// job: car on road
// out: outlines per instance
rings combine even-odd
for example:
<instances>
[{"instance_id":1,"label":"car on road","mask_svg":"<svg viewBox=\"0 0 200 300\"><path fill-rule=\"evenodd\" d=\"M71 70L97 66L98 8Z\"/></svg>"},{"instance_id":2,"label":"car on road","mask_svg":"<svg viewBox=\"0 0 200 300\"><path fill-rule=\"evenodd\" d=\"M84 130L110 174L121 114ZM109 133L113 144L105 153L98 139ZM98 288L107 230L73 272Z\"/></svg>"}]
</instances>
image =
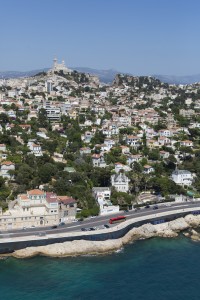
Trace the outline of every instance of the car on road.
<instances>
[{"instance_id":1,"label":"car on road","mask_svg":"<svg viewBox=\"0 0 200 300\"><path fill-rule=\"evenodd\" d=\"M50 229L55 229L59 226L56 225L54 225L50 227L52 228Z\"/></svg>"},{"instance_id":2,"label":"car on road","mask_svg":"<svg viewBox=\"0 0 200 300\"><path fill-rule=\"evenodd\" d=\"M146 209L150 208L150 205L146 205L145 207Z\"/></svg>"},{"instance_id":3,"label":"car on road","mask_svg":"<svg viewBox=\"0 0 200 300\"><path fill-rule=\"evenodd\" d=\"M60 222L59 225L60 226L62 226L66 224L64 222Z\"/></svg>"},{"instance_id":4,"label":"car on road","mask_svg":"<svg viewBox=\"0 0 200 300\"><path fill-rule=\"evenodd\" d=\"M105 228L109 228L109 225L105 224L104 225Z\"/></svg>"},{"instance_id":5,"label":"car on road","mask_svg":"<svg viewBox=\"0 0 200 300\"><path fill-rule=\"evenodd\" d=\"M33 225L32 224L31 228L35 228L37 226Z\"/></svg>"},{"instance_id":6,"label":"car on road","mask_svg":"<svg viewBox=\"0 0 200 300\"><path fill-rule=\"evenodd\" d=\"M23 230L26 230L27 228L28 227L23 227Z\"/></svg>"},{"instance_id":7,"label":"car on road","mask_svg":"<svg viewBox=\"0 0 200 300\"><path fill-rule=\"evenodd\" d=\"M90 218L96 218L96 216L90 216Z\"/></svg>"},{"instance_id":8,"label":"car on road","mask_svg":"<svg viewBox=\"0 0 200 300\"><path fill-rule=\"evenodd\" d=\"M87 231L87 229L85 228L81 228L81 231Z\"/></svg>"},{"instance_id":9,"label":"car on road","mask_svg":"<svg viewBox=\"0 0 200 300\"><path fill-rule=\"evenodd\" d=\"M71 222L78 222L80 220L77 219L75 219Z\"/></svg>"},{"instance_id":10,"label":"car on road","mask_svg":"<svg viewBox=\"0 0 200 300\"><path fill-rule=\"evenodd\" d=\"M94 231L96 229L92 227L88 229L91 231Z\"/></svg>"},{"instance_id":11,"label":"car on road","mask_svg":"<svg viewBox=\"0 0 200 300\"><path fill-rule=\"evenodd\" d=\"M172 205L170 204L172 203L166 203L165 206L167 206L167 207Z\"/></svg>"},{"instance_id":12,"label":"car on road","mask_svg":"<svg viewBox=\"0 0 200 300\"><path fill-rule=\"evenodd\" d=\"M159 209L158 208L158 206L156 204L154 207L153 205L153 210Z\"/></svg>"},{"instance_id":13,"label":"car on road","mask_svg":"<svg viewBox=\"0 0 200 300\"><path fill-rule=\"evenodd\" d=\"M85 218L79 218L78 221L82 222L84 219Z\"/></svg>"},{"instance_id":14,"label":"car on road","mask_svg":"<svg viewBox=\"0 0 200 300\"><path fill-rule=\"evenodd\" d=\"M129 210L124 210L124 212L129 212Z\"/></svg>"}]
</instances>

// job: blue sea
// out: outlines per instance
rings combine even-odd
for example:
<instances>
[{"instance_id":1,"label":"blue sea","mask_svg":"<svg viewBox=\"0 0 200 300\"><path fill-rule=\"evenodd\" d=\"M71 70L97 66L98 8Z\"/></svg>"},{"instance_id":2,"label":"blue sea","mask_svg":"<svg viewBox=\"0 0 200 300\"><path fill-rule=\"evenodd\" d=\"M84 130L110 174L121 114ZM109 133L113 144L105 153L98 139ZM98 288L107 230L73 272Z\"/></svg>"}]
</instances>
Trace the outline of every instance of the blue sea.
<instances>
[{"instance_id":1,"label":"blue sea","mask_svg":"<svg viewBox=\"0 0 200 300\"><path fill-rule=\"evenodd\" d=\"M69 258L57 258L37 257L23 260L11 258L6 260L0 261L0 300L63 300L68 299L107 300L127 299L146 300L200 300L200 243L181 237L174 239L155 239L140 241L128 245L122 250L109 255L77 257Z\"/></svg>"}]
</instances>

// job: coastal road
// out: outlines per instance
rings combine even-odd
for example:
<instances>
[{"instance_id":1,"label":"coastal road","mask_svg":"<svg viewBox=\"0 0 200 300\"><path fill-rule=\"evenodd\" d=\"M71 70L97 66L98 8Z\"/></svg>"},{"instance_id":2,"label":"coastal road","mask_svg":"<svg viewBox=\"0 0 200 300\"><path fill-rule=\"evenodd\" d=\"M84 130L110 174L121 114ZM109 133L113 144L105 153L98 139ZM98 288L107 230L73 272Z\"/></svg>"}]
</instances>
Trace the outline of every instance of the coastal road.
<instances>
[{"instance_id":1,"label":"coastal road","mask_svg":"<svg viewBox=\"0 0 200 300\"><path fill-rule=\"evenodd\" d=\"M126 216L127 220L134 219L138 217L147 216L152 215L152 218L156 216L154 215L159 212L170 212L175 211L178 209L194 208L194 211L198 207L200 207L200 201L195 201L193 202L174 203L169 204L170 206L166 204L158 204L158 209L153 210L153 205L148 208L142 208L136 211L135 210L131 210L127 212L122 211L118 213L105 216L99 216L92 218L88 218L83 221L74 222L63 225L53 229L51 227L29 228L25 230L16 230L2 231L0 234L0 238L8 237L12 238L13 237L18 237L38 235L44 234L48 235L49 234L61 233L74 232L81 231L82 228L90 228L99 227L108 223L111 228L117 225L113 225L109 224L109 219L121 215Z\"/></svg>"}]
</instances>

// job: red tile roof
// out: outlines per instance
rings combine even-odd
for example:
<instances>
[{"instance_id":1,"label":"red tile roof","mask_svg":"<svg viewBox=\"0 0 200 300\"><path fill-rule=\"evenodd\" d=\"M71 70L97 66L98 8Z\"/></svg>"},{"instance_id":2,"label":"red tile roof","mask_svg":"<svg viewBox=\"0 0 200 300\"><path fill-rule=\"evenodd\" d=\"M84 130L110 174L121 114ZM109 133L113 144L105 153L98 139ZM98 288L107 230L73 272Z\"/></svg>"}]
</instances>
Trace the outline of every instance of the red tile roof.
<instances>
[{"instance_id":1,"label":"red tile roof","mask_svg":"<svg viewBox=\"0 0 200 300\"><path fill-rule=\"evenodd\" d=\"M3 165L13 165L15 164L10 161L4 161L0 164Z\"/></svg>"},{"instance_id":2,"label":"red tile roof","mask_svg":"<svg viewBox=\"0 0 200 300\"><path fill-rule=\"evenodd\" d=\"M44 191L38 189L35 189L27 191L28 194L31 195L43 195L44 193Z\"/></svg>"},{"instance_id":3,"label":"red tile roof","mask_svg":"<svg viewBox=\"0 0 200 300\"><path fill-rule=\"evenodd\" d=\"M62 204L67 204L74 203L77 201L71 197L67 196L57 196L59 202L64 203Z\"/></svg>"}]
</instances>

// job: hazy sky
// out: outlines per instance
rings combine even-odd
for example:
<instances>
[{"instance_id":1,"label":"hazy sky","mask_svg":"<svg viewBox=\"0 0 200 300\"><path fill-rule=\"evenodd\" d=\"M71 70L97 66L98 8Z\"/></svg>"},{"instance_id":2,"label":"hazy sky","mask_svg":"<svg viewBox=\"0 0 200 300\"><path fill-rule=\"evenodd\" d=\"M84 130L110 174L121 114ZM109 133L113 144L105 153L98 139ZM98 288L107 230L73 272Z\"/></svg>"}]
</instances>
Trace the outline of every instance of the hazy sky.
<instances>
[{"instance_id":1,"label":"hazy sky","mask_svg":"<svg viewBox=\"0 0 200 300\"><path fill-rule=\"evenodd\" d=\"M112 68L123 72L129 72L136 75L164 74L177 75L187 75L200 73L200 0L0 0L0 71L11 70L29 70L47 67L51 67L54 56L60 61L64 59L67 66L80 67L88 67L102 69L108 69Z\"/></svg>"}]
</instances>

